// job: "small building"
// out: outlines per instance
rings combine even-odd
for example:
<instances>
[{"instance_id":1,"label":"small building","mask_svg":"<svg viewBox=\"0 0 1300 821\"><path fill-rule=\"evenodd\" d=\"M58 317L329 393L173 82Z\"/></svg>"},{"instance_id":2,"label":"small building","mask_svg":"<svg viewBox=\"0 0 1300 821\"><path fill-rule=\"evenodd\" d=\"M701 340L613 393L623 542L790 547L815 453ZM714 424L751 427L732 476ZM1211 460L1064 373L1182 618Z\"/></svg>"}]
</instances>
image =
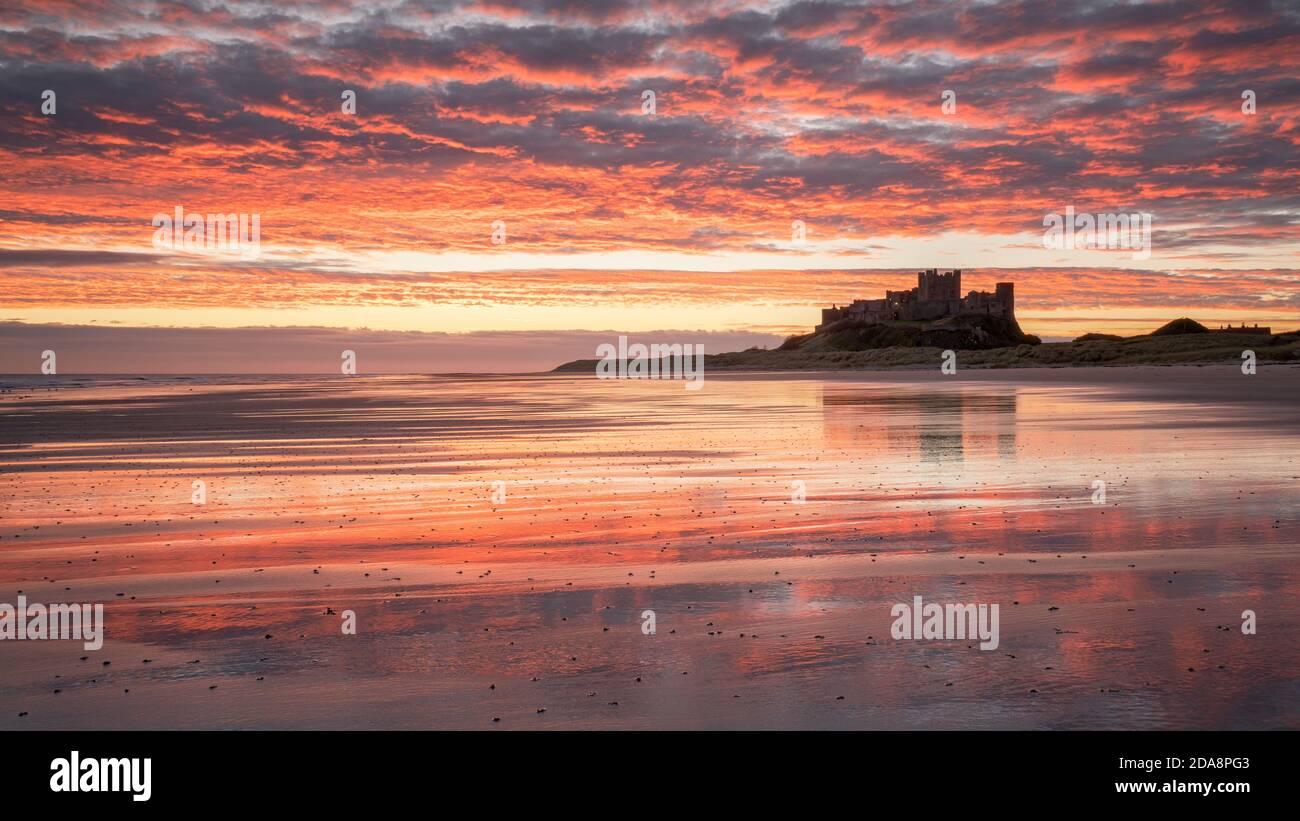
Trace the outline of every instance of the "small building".
<instances>
[{"instance_id":1,"label":"small building","mask_svg":"<svg viewBox=\"0 0 1300 821\"><path fill-rule=\"evenodd\" d=\"M1271 326L1261 326L1255 325L1248 328L1243 322L1241 326L1235 327L1230 325L1221 327L1212 331L1218 333L1246 334L1251 335L1271 335Z\"/></svg>"}]
</instances>

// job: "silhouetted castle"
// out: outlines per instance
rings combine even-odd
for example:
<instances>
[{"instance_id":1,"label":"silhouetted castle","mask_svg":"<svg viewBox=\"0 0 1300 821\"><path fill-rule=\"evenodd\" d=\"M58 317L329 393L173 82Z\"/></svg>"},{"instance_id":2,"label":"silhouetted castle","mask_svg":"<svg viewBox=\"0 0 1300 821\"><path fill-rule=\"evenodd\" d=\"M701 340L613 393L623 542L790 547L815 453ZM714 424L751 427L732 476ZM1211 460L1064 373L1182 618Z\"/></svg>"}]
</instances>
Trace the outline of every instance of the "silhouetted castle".
<instances>
[{"instance_id":1,"label":"silhouetted castle","mask_svg":"<svg viewBox=\"0 0 1300 821\"><path fill-rule=\"evenodd\" d=\"M844 307L836 306L822 309L822 322L814 329L819 332L827 325L845 319L874 323L890 321L927 321L965 314L982 314L1014 320L1014 284L1009 282L997 283L993 293L972 291L961 297L961 269L955 269L947 273L940 273L934 268L918 273L918 286L904 291L887 291L884 299L856 300Z\"/></svg>"}]
</instances>

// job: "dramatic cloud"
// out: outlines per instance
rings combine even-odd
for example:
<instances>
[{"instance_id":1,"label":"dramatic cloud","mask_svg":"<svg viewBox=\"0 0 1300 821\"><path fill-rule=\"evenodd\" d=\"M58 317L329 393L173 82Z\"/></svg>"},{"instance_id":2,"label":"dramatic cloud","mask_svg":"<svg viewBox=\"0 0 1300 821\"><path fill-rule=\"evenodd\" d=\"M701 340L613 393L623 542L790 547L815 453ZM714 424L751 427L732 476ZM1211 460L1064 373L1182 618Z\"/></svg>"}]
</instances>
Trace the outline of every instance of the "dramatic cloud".
<instances>
[{"instance_id":1,"label":"dramatic cloud","mask_svg":"<svg viewBox=\"0 0 1300 821\"><path fill-rule=\"evenodd\" d=\"M170 324L205 324L216 311L292 306L309 312L284 324L333 324L313 307L458 305L507 311L562 305L593 311L584 327L601 327L600 305L680 304L751 305L752 327L794 328L824 302L868 296L918 267L949 266L1017 279L1029 329L1052 334L1048 314L1109 306L1202 308L1219 317L1297 320L1300 204L1300 9L1285 1L910 3L523 0L519 2L140 2L36 0L0 10L0 269L0 303L28 322L106 319L112 310L173 309ZM1153 213L1153 254L1136 262L1126 253L1074 254L1042 248L1043 218L1068 206L1087 212ZM195 212L259 214L262 252L254 260L156 250L153 220L180 205ZM805 222L807 242L792 242L792 221ZM342 110L347 91L355 92L355 114ZM55 113L42 111L47 90L55 94ZM478 310L478 329L499 327ZM492 242L498 220L506 242ZM951 90L956 110L940 107Z\"/></svg>"}]
</instances>

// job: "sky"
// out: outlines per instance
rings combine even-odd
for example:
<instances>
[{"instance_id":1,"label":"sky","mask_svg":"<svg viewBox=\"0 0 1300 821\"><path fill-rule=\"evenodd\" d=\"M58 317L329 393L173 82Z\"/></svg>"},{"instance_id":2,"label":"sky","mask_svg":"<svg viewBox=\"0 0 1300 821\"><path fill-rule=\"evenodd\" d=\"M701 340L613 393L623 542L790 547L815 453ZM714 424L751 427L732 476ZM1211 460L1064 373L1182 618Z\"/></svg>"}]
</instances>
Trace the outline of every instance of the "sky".
<instances>
[{"instance_id":1,"label":"sky","mask_svg":"<svg viewBox=\"0 0 1300 821\"><path fill-rule=\"evenodd\" d=\"M647 341L703 342L710 352L776 343L817 323L821 307L913 285L917 269L961 267L966 290L1014 280L1021 327L1050 340L1096 331L1140 334L1183 314L1209 324L1244 322L1300 328L1300 2L753 2L525 0L521 2L130 2L30 0L0 8L0 372L38 372L44 349L59 350L67 372L336 372L339 347L358 349L360 369L532 371L584 356L622 332ZM1046 217L1074 213L1151 215L1150 249L1044 247ZM159 244L159 214L255 215L258 253Z\"/></svg>"}]
</instances>

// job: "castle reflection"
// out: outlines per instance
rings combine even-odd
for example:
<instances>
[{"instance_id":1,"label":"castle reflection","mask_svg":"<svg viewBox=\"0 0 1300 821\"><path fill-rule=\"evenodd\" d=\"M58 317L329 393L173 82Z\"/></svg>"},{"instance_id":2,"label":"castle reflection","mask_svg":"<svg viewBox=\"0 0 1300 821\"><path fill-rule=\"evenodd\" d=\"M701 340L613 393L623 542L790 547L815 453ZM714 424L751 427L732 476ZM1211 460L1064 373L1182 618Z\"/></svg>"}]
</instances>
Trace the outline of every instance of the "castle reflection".
<instances>
[{"instance_id":1,"label":"castle reflection","mask_svg":"<svg viewBox=\"0 0 1300 821\"><path fill-rule=\"evenodd\" d=\"M822 393L826 444L831 448L854 450L868 448L893 457L917 457L926 462L959 462L970 456L1011 458L1017 452L1017 428L1018 390L1010 385L1001 390L957 388L900 389L897 385L886 388Z\"/></svg>"}]
</instances>

